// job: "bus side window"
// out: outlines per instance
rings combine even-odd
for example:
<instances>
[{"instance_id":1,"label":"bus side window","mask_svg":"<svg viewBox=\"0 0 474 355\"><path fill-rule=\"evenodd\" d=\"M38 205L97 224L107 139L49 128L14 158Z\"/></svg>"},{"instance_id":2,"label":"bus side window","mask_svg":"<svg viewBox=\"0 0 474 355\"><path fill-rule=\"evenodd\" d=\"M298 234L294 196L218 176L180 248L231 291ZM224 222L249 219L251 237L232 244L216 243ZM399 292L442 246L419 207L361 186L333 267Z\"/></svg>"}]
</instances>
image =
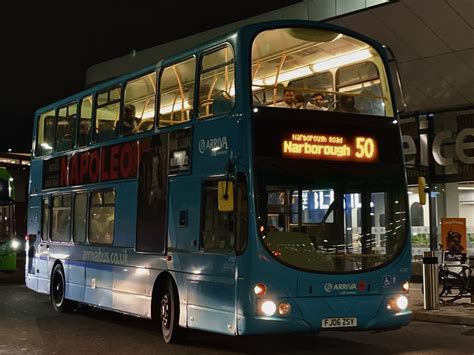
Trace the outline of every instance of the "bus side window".
<instances>
[{"instance_id":1,"label":"bus side window","mask_svg":"<svg viewBox=\"0 0 474 355\"><path fill-rule=\"evenodd\" d=\"M91 194L91 198L89 214L89 219L90 223L89 228L89 241L93 244L112 244L114 235L115 213L115 191L96 191Z\"/></svg>"},{"instance_id":2,"label":"bus side window","mask_svg":"<svg viewBox=\"0 0 474 355\"><path fill-rule=\"evenodd\" d=\"M76 128L77 108L77 104L78 103L74 102L70 104L59 109L56 124L56 136L55 151L59 152L72 149L74 146L74 140Z\"/></svg>"},{"instance_id":3,"label":"bus side window","mask_svg":"<svg viewBox=\"0 0 474 355\"><path fill-rule=\"evenodd\" d=\"M235 76L233 51L231 46L227 44L226 46L218 50L204 55L201 63L199 99L199 114L200 118L206 118L215 115L230 112L234 106L234 96L235 89L234 80Z\"/></svg>"},{"instance_id":4,"label":"bus side window","mask_svg":"<svg viewBox=\"0 0 474 355\"><path fill-rule=\"evenodd\" d=\"M217 180L203 182L202 205L201 213L202 223L201 222L202 229L201 233L202 235L201 246L203 250L212 251L220 251L227 252L234 251L235 241L235 212L219 212L218 207Z\"/></svg>"},{"instance_id":5,"label":"bus side window","mask_svg":"<svg viewBox=\"0 0 474 355\"><path fill-rule=\"evenodd\" d=\"M156 74L154 71L153 73L140 77L127 83L125 89L124 107L122 112L121 135L128 135L151 130L154 126L155 110L156 82ZM128 105L132 105L135 109L135 122L128 122L134 124L131 126L125 122L125 109ZM130 127L132 129L126 129Z\"/></svg>"},{"instance_id":6,"label":"bus side window","mask_svg":"<svg viewBox=\"0 0 474 355\"><path fill-rule=\"evenodd\" d=\"M91 131L92 111L92 96L89 96L82 99L80 104L79 123L79 127L77 137L77 146L79 147L86 146L90 143L91 139L92 129Z\"/></svg>"},{"instance_id":7,"label":"bus side window","mask_svg":"<svg viewBox=\"0 0 474 355\"><path fill-rule=\"evenodd\" d=\"M51 219L51 241L70 242L70 233L71 211L71 194L65 194L63 195L59 195L53 196L52 202Z\"/></svg>"},{"instance_id":8,"label":"bus side window","mask_svg":"<svg viewBox=\"0 0 474 355\"><path fill-rule=\"evenodd\" d=\"M43 198L42 207L42 215L41 240L44 241L48 241L50 233L49 234L50 228L50 223L49 221L50 217L49 199L50 198L47 197Z\"/></svg>"},{"instance_id":9,"label":"bus side window","mask_svg":"<svg viewBox=\"0 0 474 355\"><path fill-rule=\"evenodd\" d=\"M97 95L97 99L95 104L96 110L96 130L97 128L96 142L102 142L111 140L117 137L117 124L119 120L120 113L121 87L117 87L100 93Z\"/></svg>"},{"instance_id":10,"label":"bus side window","mask_svg":"<svg viewBox=\"0 0 474 355\"><path fill-rule=\"evenodd\" d=\"M53 148L54 142L55 118L55 110L51 110L51 111L41 114L38 119L38 123L36 135L36 145L35 152L36 156L45 155L51 153Z\"/></svg>"},{"instance_id":11,"label":"bus side window","mask_svg":"<svg viewBox=\"0 0 474 355\"><path fill-rule=\"evenodd\" d=\"M165 68L162 72L160 83L160 106L159 110L160 118L159 123L160 127L182 123L190 120L192 115L194 104L195 72L196 61L194 57Z\"/></svg>"},{"instance_id":12,"label":"bus side window","mask_svg":"<svg viewBox=\"0 0 474 355\"><path fill-rule=\"evenodd\" d=\"M76 193L74 200L74 206L73 229L73 241L76 243L84 243L86 239L86 234L87 228L86 230L87 218L87 193Z\"/></svg>"}]
</instances>

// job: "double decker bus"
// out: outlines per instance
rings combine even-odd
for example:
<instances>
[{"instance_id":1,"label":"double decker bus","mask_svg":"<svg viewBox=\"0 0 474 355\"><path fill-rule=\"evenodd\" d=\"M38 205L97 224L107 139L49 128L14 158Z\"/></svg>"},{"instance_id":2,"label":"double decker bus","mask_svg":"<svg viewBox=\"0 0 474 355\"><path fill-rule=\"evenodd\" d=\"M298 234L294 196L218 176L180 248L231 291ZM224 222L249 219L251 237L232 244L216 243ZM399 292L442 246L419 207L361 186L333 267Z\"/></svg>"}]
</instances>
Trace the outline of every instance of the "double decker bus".
<instances>
[{"instance_id":1,"label":"double decker bus","mask_svg":"<svg viewBox=\"0 0 474 355\"><path fill-rule=\"evenodd\" d=\"M400 131L397 118L391 75L385 48L371 39L339 27L310 21L285 21L252 24L136 72L105 82L37 111L34 125L28 224L28 247L30 252L25 271L26 285L37 292L50 294L55 311L66 311L80 303L160 321L165 342L177 341L187 327L231 335L285 332L309 332L327 329L396 329L409 323L410 313L407 296L411 257L407 210L407 196Z\"/></svg>"}]
</instances>

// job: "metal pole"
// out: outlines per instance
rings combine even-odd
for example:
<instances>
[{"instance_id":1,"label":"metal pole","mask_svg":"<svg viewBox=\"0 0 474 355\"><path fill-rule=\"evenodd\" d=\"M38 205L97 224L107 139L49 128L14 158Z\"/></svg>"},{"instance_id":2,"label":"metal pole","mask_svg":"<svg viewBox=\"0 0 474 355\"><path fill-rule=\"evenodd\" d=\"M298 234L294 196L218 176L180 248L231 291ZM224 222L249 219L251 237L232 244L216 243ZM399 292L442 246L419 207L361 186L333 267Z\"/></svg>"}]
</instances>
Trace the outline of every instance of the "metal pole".
<instances>
[{"instance_id":1,"label":"metal pole","mask_svg":"<svg viewBox=\"0 0 474 355\"><path fill-rule=\"evenodd\" d=\"M436 192L431 190L433 190L433 188L432 184L430 181L429 190L429 213L430 235L430 251L436 251L438 248L437 225L436 216Z\"/></svg>"},{"instance_id":2,"label":"metal pole","mask_svg":"<svg viewBox=\"0 0 474 355\"><path fill-rule=\"evenodd\" d=\"M439 308L438 279L438 259L434 251L424 252L423 263L423 288L424 310L433 310Z\"/></svg>"}]
</instances>

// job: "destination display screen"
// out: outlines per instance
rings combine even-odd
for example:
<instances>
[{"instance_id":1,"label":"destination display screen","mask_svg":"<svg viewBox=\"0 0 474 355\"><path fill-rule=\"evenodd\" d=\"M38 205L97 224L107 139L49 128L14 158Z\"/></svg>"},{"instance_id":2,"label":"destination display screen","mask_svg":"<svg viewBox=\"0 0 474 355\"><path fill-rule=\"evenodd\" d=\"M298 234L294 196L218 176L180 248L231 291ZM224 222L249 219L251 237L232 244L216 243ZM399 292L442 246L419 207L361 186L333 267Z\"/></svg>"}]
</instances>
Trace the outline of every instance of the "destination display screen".
<instances>
[{"instance_id":1,"label":"destination display screen","mask_svg":"<svg viewBox=\"0 0 474 355\"><path fill-rule=\"evenodd\" d=\"M281 144L283 157L287 158L300 159L328 160L335 161L370 162L376 162L379 156L377 140L371 136L362 136L356 135L352 136L336 134L304 133L289 133L283 137Z\"/></svg>"}]
</instances>

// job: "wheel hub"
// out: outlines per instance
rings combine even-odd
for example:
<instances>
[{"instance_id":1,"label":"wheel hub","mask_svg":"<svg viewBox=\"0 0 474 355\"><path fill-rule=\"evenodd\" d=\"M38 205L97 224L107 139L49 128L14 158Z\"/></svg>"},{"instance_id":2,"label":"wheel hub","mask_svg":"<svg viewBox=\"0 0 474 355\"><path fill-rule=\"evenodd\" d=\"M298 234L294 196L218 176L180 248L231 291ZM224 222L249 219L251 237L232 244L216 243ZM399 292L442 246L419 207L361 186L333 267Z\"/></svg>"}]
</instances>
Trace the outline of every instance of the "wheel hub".
<instances>
[{"instance_id":1,"label":"wheel hub","mask_svg":"<svg viewBox=\"0 0 474 355\"><path fill-rule=\"evenodd\" d=\"M170 313L169 302L169 294L164 294L161 301L161 315L162 325L166 327L167 328L169 328Z\"/></svg>"}]
</instances>

